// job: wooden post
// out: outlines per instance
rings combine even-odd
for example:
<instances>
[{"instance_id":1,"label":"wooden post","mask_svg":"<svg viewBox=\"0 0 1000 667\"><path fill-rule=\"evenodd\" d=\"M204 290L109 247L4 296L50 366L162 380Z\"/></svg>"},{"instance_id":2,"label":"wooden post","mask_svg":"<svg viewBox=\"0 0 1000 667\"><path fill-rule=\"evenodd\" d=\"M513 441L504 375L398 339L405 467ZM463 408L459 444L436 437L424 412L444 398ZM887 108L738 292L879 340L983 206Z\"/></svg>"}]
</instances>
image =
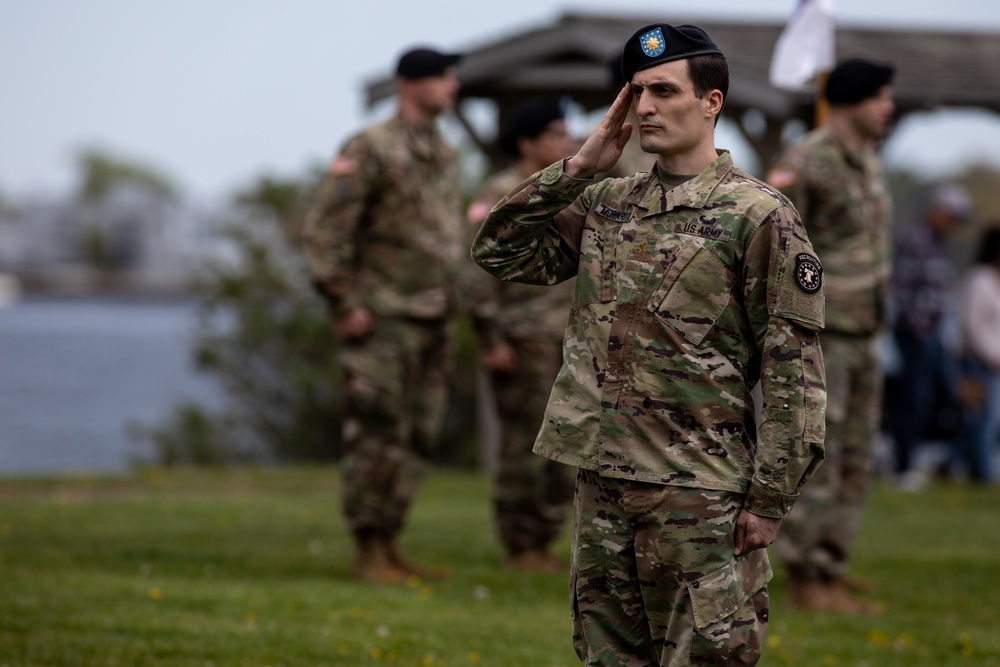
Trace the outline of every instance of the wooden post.
<instances>
[{"instance_id":1,"label":"wooden post","mask_svg":"<svg viewBox=\"0 0 1000 667\"><path fill-rule=\"evenodd\" d=\"M829 104L824 95L825 86L829 75L828 71L819 71L815 77L815 98L814 127L819 127L825 123L827 119L829 110Z\"/></svg>"}]
</instances>

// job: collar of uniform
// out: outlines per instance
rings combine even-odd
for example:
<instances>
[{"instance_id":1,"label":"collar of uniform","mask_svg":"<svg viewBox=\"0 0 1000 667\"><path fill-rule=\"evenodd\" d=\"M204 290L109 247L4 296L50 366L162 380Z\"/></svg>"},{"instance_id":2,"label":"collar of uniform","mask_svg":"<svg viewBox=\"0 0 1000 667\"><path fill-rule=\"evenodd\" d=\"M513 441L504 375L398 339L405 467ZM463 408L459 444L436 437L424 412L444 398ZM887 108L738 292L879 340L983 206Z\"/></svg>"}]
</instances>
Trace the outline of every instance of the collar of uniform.
<instances>
[{"instance_id":1,"label":"collar of uniform","mask_svg":"<svg viewBox=\"0 0 1000 667\"><path fill-rule=\"evenodd\" d=\"M406 138L407 143L414 155L422 159L430 161L440 158L441 148L440 133L436 123L426 126L419 126L405 121L400 113L396 113L391 122L397 126Z\"/></svg>"},{"instance_id":2,"label":"collar of uniform","mask_svg":"<svg viewBox=\"0 0 1000 667\"><path fill-rule=\"evenodd\" d=\"M847 163L853 167L860 170L866 170L870 162L870 155L873 151L860 150L854 149L847 145L839 135L828 124L820 128L820 131L828 142L834 146L842 155Z\"/></svg>"},{"instance_id":3,"label":"collar of uniform","mask_svg":"<svg viewBox=\"0 0 1000 667\"><path fill-rule=\"evenodd\" d=\"M703 208L716 187L734 166L730 153L725 150L717 150L718 157L697 176L665 193L658 177L658 163L646 176L646 181L641 187L635 188L625 201L646 210L645 216L663 213L679 207Z\"/></svg>"}]
</instances>

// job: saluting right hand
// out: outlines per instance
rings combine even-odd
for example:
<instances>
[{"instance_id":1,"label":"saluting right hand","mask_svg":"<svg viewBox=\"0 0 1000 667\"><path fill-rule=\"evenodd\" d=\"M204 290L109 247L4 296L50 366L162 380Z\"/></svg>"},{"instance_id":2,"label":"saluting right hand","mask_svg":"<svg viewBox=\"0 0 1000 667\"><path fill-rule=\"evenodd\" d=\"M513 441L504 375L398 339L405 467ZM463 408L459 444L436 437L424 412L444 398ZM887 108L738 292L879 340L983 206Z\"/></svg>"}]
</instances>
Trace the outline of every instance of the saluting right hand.
<instances>
[{"instance_id":1,"label":"saluting right hand","mask_svg":"<svg viewBox=\"0 0 1000 667\"><path fill-rule=\"evenodd\" d=\"M565 171L567 175L576 178L592 178L595 174L608 171L613 168L619 159L633 131L633 124L625 122L632 102L631 86L627 83L619 93L609 110L575 155L566 162Z\"/></svg>"}]
</instances>

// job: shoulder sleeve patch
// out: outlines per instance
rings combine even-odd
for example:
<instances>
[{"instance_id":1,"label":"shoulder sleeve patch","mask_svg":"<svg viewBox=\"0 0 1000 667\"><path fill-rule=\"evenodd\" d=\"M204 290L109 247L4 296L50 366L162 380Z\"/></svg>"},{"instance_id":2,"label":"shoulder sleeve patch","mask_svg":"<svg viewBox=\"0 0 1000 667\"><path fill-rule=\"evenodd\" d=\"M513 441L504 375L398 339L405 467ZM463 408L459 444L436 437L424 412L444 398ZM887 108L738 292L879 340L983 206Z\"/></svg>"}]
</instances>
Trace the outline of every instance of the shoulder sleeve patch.
<instances>
[{"instance_id":1,"label":"shoulder sleeve patch","mask_svg":"<svg viewBox=\"0 0 1000 667\"><path fill-rule=\"evenodd\" d=\"M815 294L822 288L822 267L818 259L814 255L807 253L799 253L796 255L795 274L796 283L800 289L808 294Z\"/></svg>"},{"instance_id":2,"label":"shoulder sleeve patch","mask_svg":"<svg viewBox=\"0 0 1000 667\"><path fill-rule=\"evenodd\" d=\"M786 210L773 220L773 230L776 235L776 264L769 279L774 281L773 290L769 295L769 313L794 321L808 330L817 331L823 329L825 317L825 304L823 270L821 262L800 226L797 216Z\"/></svg>"}]
</instances>

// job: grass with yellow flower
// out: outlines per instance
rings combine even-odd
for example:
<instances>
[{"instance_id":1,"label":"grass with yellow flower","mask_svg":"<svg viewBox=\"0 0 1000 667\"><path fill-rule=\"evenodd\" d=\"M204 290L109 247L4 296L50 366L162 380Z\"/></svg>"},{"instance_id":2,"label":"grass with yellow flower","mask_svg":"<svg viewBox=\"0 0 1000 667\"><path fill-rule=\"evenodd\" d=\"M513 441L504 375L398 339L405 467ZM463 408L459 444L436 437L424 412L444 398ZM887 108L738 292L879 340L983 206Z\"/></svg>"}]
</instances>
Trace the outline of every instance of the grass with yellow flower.
<instances>
[{"instance_id":1,"label":"grass with yellow flower","mask_svg":"<svg viewBox=\"0 0 1000 667\"><path fill-rule=\"evenodd\" d=\"M429 582L415 578L391 587L362 584L347 578L351 544L340 517L338 472L331 468L140 471L118 478L0 479L0 665L31 666L311 667L384 665L406 667L572 667L579 664L571 646L565 574L514 574L501 569L502 555L492 524L489 478L473 472L435 471L425 481L402 543L413 558L452 570L450 580ZM1000 530L1000 492L943 484L920 494L903 494L886 487L875 489L856 549L854 573L880 581L879 615L859 617L791 612L783 606L784 578L780 569L772 586L771 622L762 665L851 667L1000 666ZM569 548L567 534L556 548L566 558Z\"/></svg>"}]
</instances>

